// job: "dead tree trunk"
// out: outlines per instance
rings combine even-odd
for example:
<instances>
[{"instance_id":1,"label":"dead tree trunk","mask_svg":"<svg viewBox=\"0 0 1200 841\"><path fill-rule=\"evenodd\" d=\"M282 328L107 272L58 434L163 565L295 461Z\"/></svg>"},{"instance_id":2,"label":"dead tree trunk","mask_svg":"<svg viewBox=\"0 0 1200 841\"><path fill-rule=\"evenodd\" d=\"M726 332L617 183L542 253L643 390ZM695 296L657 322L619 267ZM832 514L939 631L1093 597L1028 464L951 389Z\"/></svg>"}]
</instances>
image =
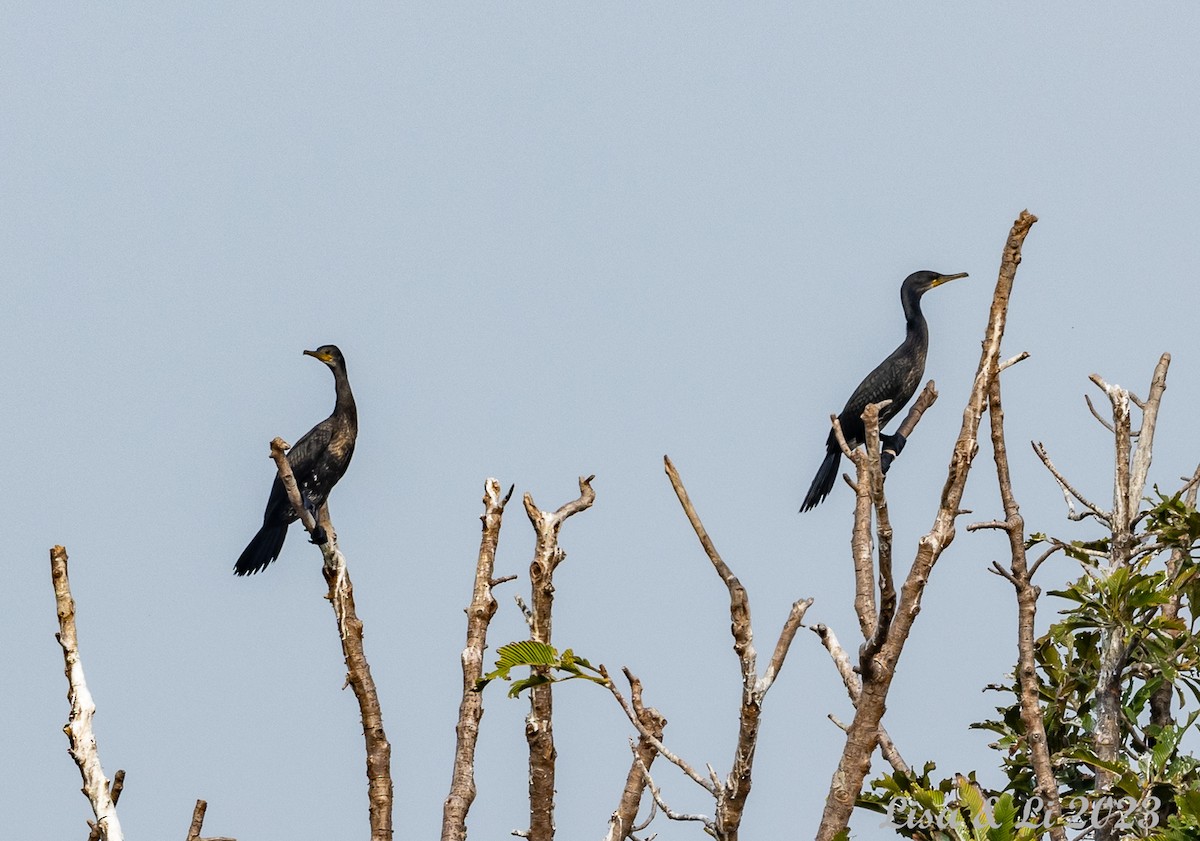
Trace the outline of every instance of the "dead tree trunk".
<instances>
[{"instance_id":1,"label":"dead tree trunk","mask_svg":"<svg viewBox=\"0 0 1200 841\"><path fill-rule=\"evenodd\" d=\"M567 555L558 545L558 532L566 519L592 506L596 494L590 484L594 476L579 479L580 496L551 513L538 509L529 493L524 496L524 506L536 533L535 551L530 570L532 592L531 637L535 642L552 645L553 572ZM547 682L531 689L531 710L526 720L526 736L529 749L529 776L530 822L527 838L531 841L552 841L555 830L553 814L554 807L556 751L553 734L553 704L551 683ZM545 669L537 668L535 672L544 673Z\"/></svg>"}]
</instances>

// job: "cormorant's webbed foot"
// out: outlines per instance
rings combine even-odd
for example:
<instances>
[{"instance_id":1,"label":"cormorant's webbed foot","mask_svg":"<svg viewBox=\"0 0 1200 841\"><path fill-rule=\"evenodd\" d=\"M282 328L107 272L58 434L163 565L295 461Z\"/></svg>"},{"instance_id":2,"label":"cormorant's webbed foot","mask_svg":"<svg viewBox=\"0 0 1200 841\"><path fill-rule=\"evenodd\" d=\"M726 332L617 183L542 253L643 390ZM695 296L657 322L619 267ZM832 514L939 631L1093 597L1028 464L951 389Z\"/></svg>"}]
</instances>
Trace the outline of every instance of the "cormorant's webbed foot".
<instances>
[{"instance_id":1,"label":"cormorant's webbed foot","mask_svg":"<svg viewBox=\"0 0 1200 841\"><path fill-rule=\"evenodd\" d=\"M892 463L904 448L907 440L905 436L898 432L891 435L881 434L880 438L881 446L881 470L885 475Z\"/></svg>"},{"instance_id":2,"label":"cormorant's webbed foot","mask_svg":"<svg viewBox=\"0 0 1200 841\"><path fill-rule=\"evenodd\" d=\"M312 532L310 540L315 545L325 545L328 541L328 536L324 528L319 524L317 524Z\"/></svg>"}]
</instances>

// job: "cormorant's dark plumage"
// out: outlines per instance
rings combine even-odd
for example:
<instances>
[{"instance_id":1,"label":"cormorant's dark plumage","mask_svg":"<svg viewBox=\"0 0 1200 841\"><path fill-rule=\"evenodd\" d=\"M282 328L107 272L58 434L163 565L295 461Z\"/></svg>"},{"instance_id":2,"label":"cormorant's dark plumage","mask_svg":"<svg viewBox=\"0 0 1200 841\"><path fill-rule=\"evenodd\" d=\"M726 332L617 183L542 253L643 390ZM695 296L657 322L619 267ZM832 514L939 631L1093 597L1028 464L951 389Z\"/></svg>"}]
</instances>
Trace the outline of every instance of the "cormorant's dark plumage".
<instances>
[{"instance_id":1,"label":"cormorant's dark plumage","mask_svg":"<svg viewBox=\"0 0 1200 841\"><path fill-rule=\"evenodd\" d=\"M906 336L902 344L860 383L848 400L838 418L846 442L852 448L864 443L865 433L861 415L868 405L891 399L891 403L880 411L881 428L904 407L916 391L924 372L929 337L927 324L920 308L920 299L925 292L948 281L968 276L964 273L945 275L928 271L920 271L910 275L902 284L900 294L906 321ZM819 504L832 491L842 453L832 428L827 438L826 455L806 495L800 511L807 511ZM903 440L898 436L893 436L896 453L903 445Z\"/></svg>"},{"instance_id":2,"label":"cormorant's dark plumage","mask_svg":"<svg viewBox=\"0 0 1200 841\"><path fill-rule=\"evenodd\" d=\"M314 351L305 350L304 354L312 356L327 365L333 371L336 393L336 403L332 414L297 441L286 454L296 479L304 505L316 516L326 501L331 490L345 473L353 453L357 432L357 413L342 354L336 346L326 345ZM253 574L263 569L279 556L286 536L288 526L298 518L277 475L271 489L261 528L240 556L235 566L235 575Z\"/></svg>"}]
</instances>

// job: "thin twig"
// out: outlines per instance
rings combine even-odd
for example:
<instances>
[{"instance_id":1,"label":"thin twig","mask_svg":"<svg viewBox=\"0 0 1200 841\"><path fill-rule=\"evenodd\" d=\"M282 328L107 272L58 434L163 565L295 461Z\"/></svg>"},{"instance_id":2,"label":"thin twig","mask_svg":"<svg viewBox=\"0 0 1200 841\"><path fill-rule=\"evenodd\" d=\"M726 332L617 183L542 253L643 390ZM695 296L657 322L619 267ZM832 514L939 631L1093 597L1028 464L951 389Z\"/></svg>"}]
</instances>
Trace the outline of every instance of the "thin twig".
<instances>
[{"instance_id":1,"label":"thin twig","mask_svg":"<svg viewBox=\"0 0 1200 841\"><path fill-rule=\"evenodd\" d=\"M631 723L642 737L654 748L655 752L663 757L680 769L683 773L715 797L717 796L717 790L712 783L697 772L692 766L672 752L638 717L633 709L621 693L603 665L598 668L605 681L604 685L615 698ZM626 669L627 680L633 677Z\"/></svg>"},{"instance_id":2,"label":"thin twig","mask_svg":"<svg viewBox=\"0 0 1200 841\"><path fill-rule=\"evenodd\" d=\"M644 777L646 785L659 809L671 820L678 821L693 821L703 823L710 835L716 835L716 829L713 819L700 814L692 814L680 813L673 811L662 798L660 789L654 782L648 769L643 765L640 769Z\"/></svg>"},{"instance_id":3,"label":"thin twig","mask_svg":"<svg viewBox=\"0 0 1200 841\"><path fill-rule=\"evenodd\" d=\"M1111 422L1102 417L1096 409L1090 398L1090 395L1085 394L1085 401L1093 417L1111 433L1115 434L1115 429Z\"/></svg>"},{"instance_id":4,"label":"thin twig","mask_svg":"<svg viewBox=\"0 0 1200 841\"><path fill-rule=\"evenodd\" d=\"M1082 495L1070 483L1054 465L1049 456L1043 444L1039 442L1031 442L1034 451L1058 483L1064 494L1069 508L1068 518L1076 522L1087 516L1094 516L1107 524L1112 524L1112 513L1105 511ZM1078 500L1088 511L1083 514L1076 514L1072 503L1068 494Z\"/></svg>"}]
</instances>

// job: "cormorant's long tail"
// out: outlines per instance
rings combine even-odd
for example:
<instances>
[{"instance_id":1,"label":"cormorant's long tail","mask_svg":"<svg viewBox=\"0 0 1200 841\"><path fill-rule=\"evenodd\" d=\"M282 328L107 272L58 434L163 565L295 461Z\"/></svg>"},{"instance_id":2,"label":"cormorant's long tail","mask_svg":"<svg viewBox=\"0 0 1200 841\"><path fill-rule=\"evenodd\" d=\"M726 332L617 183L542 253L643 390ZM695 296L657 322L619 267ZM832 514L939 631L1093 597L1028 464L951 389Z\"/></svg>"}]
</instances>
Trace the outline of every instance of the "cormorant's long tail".
<instances>
[{"instance_id":1,"label":"cormorant's long tail","mask_svg":"<svg viewBox=\"0 0 1200 841\"><path fill-rule=\"evenodd\" d=\"M800 510L802 512L810 510L823 501L833 488L836 479L838 466L842 455L840 448L835 444L833 449L829 449L806 495Z\"/></svg>"},{"instance_id":2,"label":"cormorant's long tail","mask_svg":"<svg viewBox=\"0 0 1200 841\"><path fill-rule=\"evenodd\" d=\"M265 523L242 553L235 565L235 574L241 576L257 573L276 560L280 553L287 533L288 523Z\"/></svg>"}]
</instances>

